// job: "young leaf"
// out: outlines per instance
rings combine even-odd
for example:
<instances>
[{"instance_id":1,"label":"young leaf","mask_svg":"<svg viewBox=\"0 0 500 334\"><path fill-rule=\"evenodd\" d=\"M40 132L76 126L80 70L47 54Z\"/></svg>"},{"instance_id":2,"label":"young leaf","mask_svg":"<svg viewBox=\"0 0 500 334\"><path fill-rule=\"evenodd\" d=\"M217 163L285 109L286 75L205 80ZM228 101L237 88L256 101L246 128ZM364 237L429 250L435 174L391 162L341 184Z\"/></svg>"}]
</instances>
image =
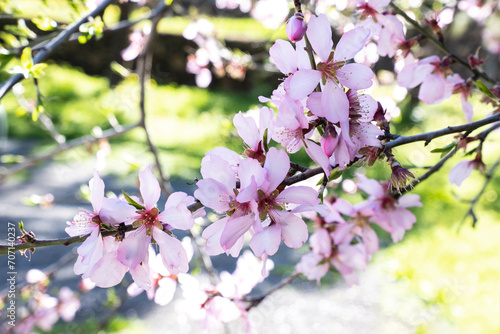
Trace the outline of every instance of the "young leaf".
<instances>
[{"instance_id":1,"label":"young leaf","mask_svg":"<svg viewBox=\"0 0 500 334\"><path fill-rule=\"evenodd\" d=\"M332 171L332 172L329 179L332 180L334 180L338 178L343 175L344 170L335 170L337 171Z\"/></svg>"},{"instance_id":2,"label":"young leaf","mask_svg":"<svg viewBox=\"0 0 500 334\"><path fill-rule=\"evenodd\" d=\"M262 143L263 142L264 151L267 153L269 151L268 140L267 141L268 135L268 129L266 129L264 133L263 139Z\"/></svg>"},{"instance_id":3,"label":"young leaf","mask_svg":"<svg viewBox=\"0 0 500 334\"><path fill-rule=\"evenodd\" d=\"M142 205L138 203L129 196L126 192L122 190L122 192L127 202L134 207L139 210L145 210L145 207Z\"/></svg>"},{"instance_id":4,"label":"young leaf","mask_svg":"<svg viewBox=\"0 0 500 334\"><path fill-rule=\"evenodd\" d=\"M475 83L476 87L482 92L489 97L493 99L497 99L495 96L481 80L477 80Z\"/></svg>"},{"instance_id":5,"label":"young leaf","mask_svg":"<svg viewBox=\"0 0 500 334\"><path fill-rule=\"evenodd\" d=\"M33 65L33 61L32 57L31 48L29 47L27 47L23 49L21 57L20 56L21 64L22 68L30 70Z\"/></svg>"}]
</instances>

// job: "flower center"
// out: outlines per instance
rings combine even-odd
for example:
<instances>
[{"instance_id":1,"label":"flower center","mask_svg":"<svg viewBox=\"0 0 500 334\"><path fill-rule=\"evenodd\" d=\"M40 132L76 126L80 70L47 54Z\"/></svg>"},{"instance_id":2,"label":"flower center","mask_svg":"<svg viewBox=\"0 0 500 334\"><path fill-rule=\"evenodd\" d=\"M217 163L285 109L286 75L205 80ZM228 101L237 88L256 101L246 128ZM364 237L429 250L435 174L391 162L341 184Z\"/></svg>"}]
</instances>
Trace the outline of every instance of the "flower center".
<instances>
[{"instance_id":1,"label":"flower center","mask_svg":"<svg viewBox=\"0 0 500 334\"><path fill-rule=\"evenodd\" d=\"M147 233L150 234L151 229L155 226L161 230L163 230L163 227L161 223L158 219L159 211L157 208L153 208L149 210L140 210L136 212L141 215L141 217L135 221L133 223L133 227L136 228L141 227L139 226L145 225L147 229Z\"/></svg>"},{"instance_id":2,"label":"flower center","mask_svg":"<svg viewBox=\"0 0 500 334\"><path fill-rule=\"evenodd\" d=\"M345 61L333 62L334 52L332 51L327 61L325 62L320 62L317 66L318 72L319 70L322 74L322 78L323 84L325 84L327 79L329 79L333 80L337 83L339 83L338 79L336 77L336 72L346 64L346 62Z\"/></svg>"}]
</instances>

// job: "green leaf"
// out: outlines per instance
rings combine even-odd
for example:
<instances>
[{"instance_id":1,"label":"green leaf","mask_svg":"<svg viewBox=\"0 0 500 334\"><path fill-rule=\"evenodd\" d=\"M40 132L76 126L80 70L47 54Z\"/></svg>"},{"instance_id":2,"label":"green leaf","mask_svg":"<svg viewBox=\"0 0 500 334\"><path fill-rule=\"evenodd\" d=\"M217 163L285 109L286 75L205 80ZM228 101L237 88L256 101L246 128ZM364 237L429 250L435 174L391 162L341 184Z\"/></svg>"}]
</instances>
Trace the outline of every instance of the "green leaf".
<instances>
[{"instance_id":1,"label":"green leaf","mask_svg":"<svg viewBox=\"0 0 500 334\"><path fill-rule=\"evenodd\" d=\"M324 177L315 185L317 186L321 185L323 183L324 179Z\"/></svg>"},{"instance_id":2,"label":"green leaf","mask_svg":"<svg viewBox=\"0 0 500 334\"><path fill-rule=\"evenodd\" d=\"M33 65L33 61L32 57L31 48L29 47L27 47L23 49L22 54L20 59L21 61L21 65L23 69L27 69L30 70Z\"/></svg>"},{"instance_id":3,"label":"green leaf","mask_svg":"<svg viewBox=\"0 0 500 334\"><path fill-rule=\"evenodd\" d=\"M33 76L35 79L39 78L44 75L43 70L48 65L45 63L40 63L33 65L30 71Z\"/></svg>"},{"instance_id":4,"label":"green leaf","mask_svg":"<svg viewBox=\"0 0 500 334\"><path fill-rule=\"evenodd\" d=\"M477 88L482 92L489 97L493 99L497 99L495 96L489 89L481 80L476 80L478 81L474 82Z\"/></svg>"},{"instance_id":5,"label":"green leaf","mask_svg":"<svg viewBox=\"0 0 500 334\"><path fill-rule=\"evenodd\" d=\"M477 152L478 148L478 147L475 148L464 154L466 155L463 156L469 156Z\"/></svg>"},{"instance_id":6,"label":"green leaf","mask_svg":"<svg viewBox=\"0 0 500 334\"><path fill-rule=\"evenodd\" d=\"M35 123L38 120L39 114L44 112L45 110L43 106L44 105L38 104L34 109L32 113L32 119Z\"/></svg>"},{"instance_id":7,"label":"green leaf","mask_svg":"<svg viewBox=\"0 0 500 334\"><path fill-rule=\"evenodd\" d=\"M440 157L442 158L443 157L456 147L456 143L452 143L446 146L441 148L437 148L432 150L431 153L441 153Z\"/></svg>"},{"instance_id":8,"label":"green leaf","mask_svg":"<svg viewBox=\"0 0 500 334\"><path fill-rule=\"evenodd\" d=\"M139 210L145 210L145 207L142 205L138 203L129 196L126 192L122 190L122 192L127 202L134 207Z\"/></svg>"},{"instance_id":9,"label":"green leaf","mask_svg":"<svg viewBox=\"0 0 500 334\"><path fill-rule=\"evenodd\" d=\"M337 171L332 171L331 175L330 176L329 180L334 180L338 178L343 175L344 170L335 170Z\"/></svg>"},{"instance_id":10,"label":"green leaf","mask_svg":"<svg viewBox=\"0 0 500 334\"><path fill-rule=\"evenodd\" d=\"M48 17L40 16L41 17L33 18L32 21L37 27L39 29L43 31L49 31L54 30L57 26L57 22Z\"/></svg>"},{"instance_id":11,"label":"green leaf","mask_svg":"<svg viewBox=\"0 0 500 334\"><path fill-rule=\"evenodd\" d=\"M111 70L124 78L126 78L130 76L130 71L116 61L113 61L110 65Z\"/></svg>"},{"instance_id":12,"label":"green leaf","mask_svg":"<svg viewBox=\"0 0 500 334\"><path fill-rule=\"evenodd\" d=\"M457 143L451 143L441 148L436 148L432 150L431 149L431 153L441 153L441 157L442 157L455 148L456 144Z\"/></svg>"},{"instance_id":13,"label":"green leaf","mask_svg":"<svg viewBox=\"0 0 500 334\"><path fill-rule=\"evenodd\" d=\"M19 19L18 22L18 27L23 34L28 37L33 39L37 37L37 36L26 24L25 20L23 19Z\"/></svg>"},{"instance_id":14,"label":"green leaf","mask_svg":"<svg viewBox=\"0 0 500 334\"><path fill-rule=\"evenodd\" d=\"M268 129L266 129L264 133L263 139L263 143L264 151L267 153L269 151L268 140L267 141L268 135Z\"/></svg>"}]
</instances>

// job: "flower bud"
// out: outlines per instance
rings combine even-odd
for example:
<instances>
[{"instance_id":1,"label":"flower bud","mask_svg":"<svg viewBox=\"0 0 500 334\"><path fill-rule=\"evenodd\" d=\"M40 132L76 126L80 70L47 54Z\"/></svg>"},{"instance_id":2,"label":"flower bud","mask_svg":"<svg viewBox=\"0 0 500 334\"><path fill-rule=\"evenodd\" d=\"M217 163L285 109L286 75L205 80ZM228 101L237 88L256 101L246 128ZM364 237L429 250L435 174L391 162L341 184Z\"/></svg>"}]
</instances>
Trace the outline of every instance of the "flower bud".
<instances>
[{"instance_id":1,"label":"flower bud","mask_svg":"<svg viewBox=\"0 0 500 334\"><path fill-rule=\"evenodd\" d=\"M300 12L296 12L288 21L286 28L286 32L289 39L293 42L297 42L301 40L306 32L307 28L307 27L306 23L304 19L304 15Z\"/></svg>"}]
</instances>

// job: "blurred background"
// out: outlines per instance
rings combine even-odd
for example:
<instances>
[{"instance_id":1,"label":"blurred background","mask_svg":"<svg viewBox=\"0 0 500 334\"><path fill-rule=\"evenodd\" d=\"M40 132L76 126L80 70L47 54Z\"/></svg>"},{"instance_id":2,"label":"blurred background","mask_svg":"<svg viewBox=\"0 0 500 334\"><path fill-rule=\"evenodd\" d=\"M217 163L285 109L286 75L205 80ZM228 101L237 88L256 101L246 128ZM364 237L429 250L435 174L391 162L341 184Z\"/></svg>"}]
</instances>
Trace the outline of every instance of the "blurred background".
<instances>
[{"instance_id":1,"label":"blurred background","mask_svg":"<svg viewBox=\"0 0 500 334\"><path fill-rule=\"evenodd\" d=\"M90 209L88 184L94 168L98 168L107 192L137 194L137 170L155 162L140 127L110 140L105 139L69 150L12 175L10 171L28 159L89 134L99 136L108 129L120 129L139 120L139 78L136 73L137 57L151 24L141 19L150 15L156 3L121 1L108 6L100 19L96 19L51 54L37 87L31 78L18 84L0 102L0 237L6 240L8 222L24 222L27 231L32 230L39 239L66 237L65 226L81 208ZM500 331L500 223L499 176L495 173L473 209L478 220L474 228L468 212L487 178L476 171L458 188L448 182L448 171L464 157L461 151L427 181L417 186L413 192L421 196L422 208L411 209L418 221L399 244L392 244L384 231L378 230L383 248L374 256L358 287L346 287L342 278L330 273L317 285L302 278L271 296L248 314L258 333L334 333L492 333ZM268 60L268 51L276 39L286 39L284 22L292 12L292 3L277 1L190 1L172 1L158 27L158 36L154 44L151 79L146 92L147 124L165 172L169 173L173 188L192 194L202 158L207 151L221 145L242 153L243 145L232 123L234 114L260 108L259 96L269 97L283 76ZM165 333L197 333L202 326L179 312L176 300L163 308L148 301L145 295L126 297L125 284L113 289L96 289L80 293L82 306L72 322L57 322L50 333L143 333L145 328ZM97 3L82 1L48 0L0 1L0 83L11 77L10 70L19 64L20 49L35 37L51 36ZM443 29L449 48L464 58L478 49L485 60L484 69L493 78L499 79L500 13L484 8L495 8L494 1L473 7L473 1L414 1L397 2L420 18L452 8L451 18ZM392 59L379 59L373 68L379 79L369 91L388 111L392 133L410 135L465 123L458 95L438 105L425 105L416 98L418 90L408 92L396 84ZM48 290L55 294L64 284L78 291L79 279L73 272L76 246L39 248L27 258L17 254L18 284L24 284L27 271L32 268L55 270ZM399 161L417 176L439 160L440 154L429 151L449 145L454 137L445 135L424 147L422 142L399 147L395 153ZM352 168L331 184L330 191L354 203L363 199L352 181L357 171L379 180L389 180L391 170L381 161L371 168ZM275 268L269 280L258 286L256 294L266 290L294 271L295 262L308 250L305 246L297 252L282 249L274 258ZM338 41L341 27L351 19L353 11L341 1L304 1L305 7L327 12L336 21L334 41ZM484 145L483 160L488 168L498 160L500 134L492 133ZM472 97L476 121L488 116L491 111L478 94ZM235 270L235 259L221 255L213 259L216 270ZM425 41L416 50L416 55L430 55L437 50ZM31 119L37 104L37 89L45 109L36 122ZM303 165L309 164L303 150L292 156L292 160ZM226 332L243 332L242 324L229 324ZM191 263L193 273L204 279L198 263ZM374 56L367 48L363 62ZM7 284L1 281L0 289L4 294ZM467 72L457 66L454 70L461 74ZM19 18L24 18L24 29L20 28ZM410 29L407 36L417 34Z\"/></svg>"}]
</instances>

